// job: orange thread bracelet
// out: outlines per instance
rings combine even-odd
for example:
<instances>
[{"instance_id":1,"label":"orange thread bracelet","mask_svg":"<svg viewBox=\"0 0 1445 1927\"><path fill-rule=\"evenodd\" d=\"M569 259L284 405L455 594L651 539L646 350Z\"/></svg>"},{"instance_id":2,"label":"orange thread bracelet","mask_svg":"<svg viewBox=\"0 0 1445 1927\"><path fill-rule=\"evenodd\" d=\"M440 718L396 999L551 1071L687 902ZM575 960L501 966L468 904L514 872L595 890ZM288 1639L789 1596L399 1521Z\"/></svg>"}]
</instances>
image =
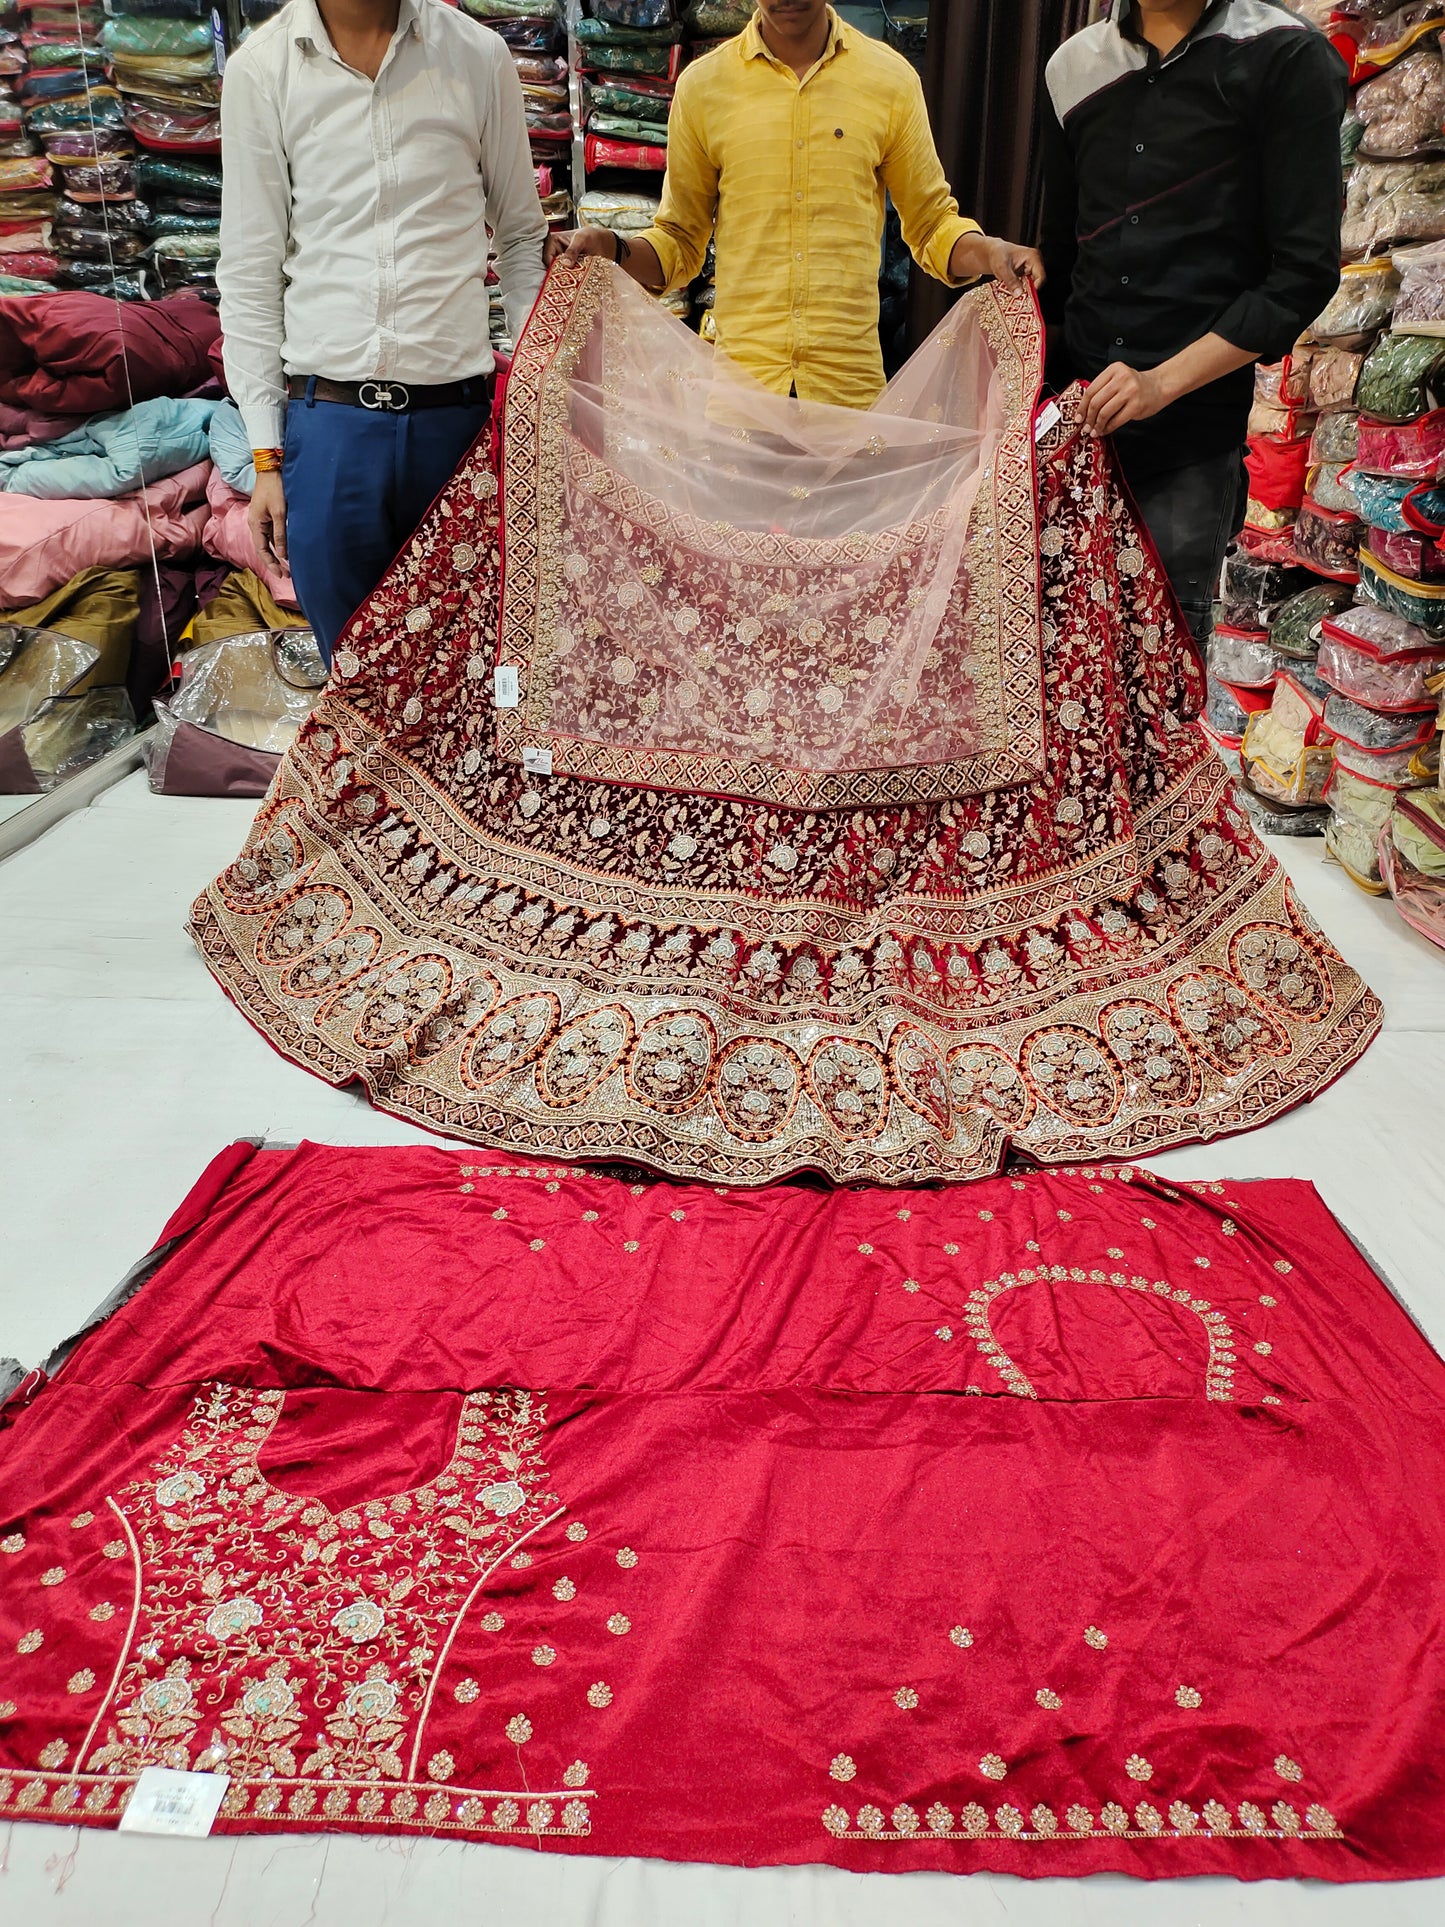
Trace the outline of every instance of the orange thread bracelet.
<instances>
[{"instance_id":1,"label":"orange thread bracelet","mask_svg":"<svg viewBox=\"0 0 1445 1927\"><path fill-rule=\"evenodd\" d=\"M278 448L252 450L255 470L258 474L279 472L283 465L283 450Z\"/></svg>"}]
</instances>

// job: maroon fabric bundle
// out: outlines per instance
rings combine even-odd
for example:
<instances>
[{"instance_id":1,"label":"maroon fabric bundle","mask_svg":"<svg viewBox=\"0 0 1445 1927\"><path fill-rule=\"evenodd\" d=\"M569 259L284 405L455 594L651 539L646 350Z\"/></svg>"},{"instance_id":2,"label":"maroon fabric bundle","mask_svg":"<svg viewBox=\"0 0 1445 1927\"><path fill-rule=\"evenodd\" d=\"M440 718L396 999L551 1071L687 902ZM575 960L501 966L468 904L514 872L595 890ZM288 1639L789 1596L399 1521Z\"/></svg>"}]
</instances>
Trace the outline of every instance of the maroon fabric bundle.
<instances>
[{"instance_id":1,"label":"maroon fabric bundle","mask_svg":"<svg viewBox=\"0 0 1445 1927\"><path fill-rule=\"evenodd\" d=\"M187 394L207 380L211 372L209 350L221 331L216 309L189 290L152 303L118 303L107 296L75 291L49 295L0 297L0 401L43 412L78 415L119 408L159 396Z\"/></svg>"}]
</instances>

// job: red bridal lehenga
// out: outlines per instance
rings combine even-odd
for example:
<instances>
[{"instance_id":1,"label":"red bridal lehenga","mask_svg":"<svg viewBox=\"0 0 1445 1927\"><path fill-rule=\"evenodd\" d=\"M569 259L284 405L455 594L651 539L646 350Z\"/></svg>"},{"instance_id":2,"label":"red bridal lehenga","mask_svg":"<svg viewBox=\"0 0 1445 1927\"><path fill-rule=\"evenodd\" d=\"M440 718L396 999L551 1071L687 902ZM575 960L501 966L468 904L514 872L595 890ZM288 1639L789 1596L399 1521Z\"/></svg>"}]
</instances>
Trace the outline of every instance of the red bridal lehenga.
<instances>
[{"instance_id":1,"label":"red bridal lehenga","mask_svg":"<svg viewBox=\"0 0 1445 1927\"><path fill-rule=\"evenodd\" d=\"M1076 393L1038 414L1040 330L1033 298L988 287L968 295L866 414L782 400L763 392L604 264L551 276L517 351L494 448L479 444L339 644L332 684L287 758L240 857L195 904L192 931L213 973L276 1047L333 1083L362 1082L376 1103L427 1128L536 1155L626 1160L673 1175L747 1184L813 1169L836 1180L898 1183L986 1176L1012 1153L1043 1163L1128 1156L1258 1125L1317 1093L1361 1052L1378 1028L1379 1004L1299 905L1196 727L1204 678L1163 576L1099 445L1079 433Z\"/></svg>"}]
</instances>

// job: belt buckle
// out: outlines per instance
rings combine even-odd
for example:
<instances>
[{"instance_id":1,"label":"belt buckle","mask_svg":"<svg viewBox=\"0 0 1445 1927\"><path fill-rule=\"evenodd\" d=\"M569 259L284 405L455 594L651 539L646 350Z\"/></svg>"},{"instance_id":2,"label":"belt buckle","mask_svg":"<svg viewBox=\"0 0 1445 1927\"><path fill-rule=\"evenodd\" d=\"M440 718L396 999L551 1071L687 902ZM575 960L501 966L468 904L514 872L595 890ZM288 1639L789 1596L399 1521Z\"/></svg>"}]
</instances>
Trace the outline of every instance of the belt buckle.
<instances>
[{"instance_id":1,"label":"belt buckle","mask_svg":"<svg viewBox=\"0 0 1445 1927\"><path fill-rule=\"evenodd\" d=\"M410 395L405 385L399 382L380 380L370 380L359 384L358 399L363 407L374 412L404 412L410 407Z\"/></svg>"}]
</instances>

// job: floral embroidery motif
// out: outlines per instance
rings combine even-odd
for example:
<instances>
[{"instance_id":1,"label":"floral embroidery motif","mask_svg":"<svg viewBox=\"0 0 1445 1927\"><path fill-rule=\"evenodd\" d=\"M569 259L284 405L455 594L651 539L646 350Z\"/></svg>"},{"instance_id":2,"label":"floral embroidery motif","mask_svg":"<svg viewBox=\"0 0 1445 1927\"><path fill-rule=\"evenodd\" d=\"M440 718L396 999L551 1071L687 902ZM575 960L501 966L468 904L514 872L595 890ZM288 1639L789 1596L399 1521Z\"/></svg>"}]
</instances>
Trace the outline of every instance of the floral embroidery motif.
<instances>
[{"instance_id":1,"label":"floral embroidery motif","mask_svg":"<svg viewBox=\"0 0 1445 1927\"><path fill-rule=\"evenodd\" d=\"M1148 1759L1136 1753L1129 1756L1125 1763L1125 1769L1129 1777L1137 1781L1149 1781L1153 1776L1153 1768Z\"/></svg>"},{"instance_id":2,"label":"floral embroidery motif","mask_svg":"<svg viewBox=\"0 0 1445 1927\"><path fill-rule=\"evenodd\" d=\"M1108 1636L1095 1626L1089 1626L1083 1633L1084 1642L1095 1650L1104 1650L1108 1644Z\"/></svg>"},{"instance_id":3,"label":"floral embroidery motif","mask_svg":"<svg viewBox=\"0 0 1445 1927\"><path fill-rule=\"evenodd\" d=\"M77 1769L125 1781L149 1764L230 1774L226 1812L260 1819L412 1824L472 1831L587 1831L587 1804L558 1822L555 1805L507 1818L507 1803L449 1787L457 1764L445 1747L426 1754L425 1781L417 1778L423 1726L444 1644L481 1576L501 1562L518 1539L558 1513L539 1451L544 1410L528 1391L477 1392L462 1400L453 1455L438 1475L410 1491L338 1508L273 1487L257 1461L282 1411L285 1393L216 1384L199 1395L189 1427L166 1459L119 1494L115 1502L135 1533L144 1578L136 1624L98 1742ZM477 1681L462 1679L451 1689L459 1705L480 1697ZM72 1694L91 1691L96 1675L87 1667L68 1681ZM524 1715L506 1728L518 1744L532 1733ZM91 1610L101 1620L116 1610L108 1604Z\"/></svg>"},{"instance_id":4,"label":"floral embroidery motif","mask_svg":"<svg viewBox=\"0 0 1445 1927\"><path fill-rule=\"evenodd\" d=\"M1310 1804L1303 1817L1286 1802L1275 1802L1268 1816L1261 1807L1245 1800L1235 1811L1217 1800L1208 1800L1198 1812L1185 1801L1171 1801L1166 1818L1152 1802L1139 1802L1132 1812L1115 1802L1106 1802L1097 1810L1079 1803L1069 1805L1061 1819L1047 1803L1034 1804L1026 1819L1018 1807L1004 1803L992 1815L975 1802L964 1806L956 1820L950 1807L937 1801L925 1815L930 1832L937 1837L958 1840L1004 1839L1033 1842L1051 1842L1090 1837L1098 1828L1117 1838L1134 1840L1191 1837L1283 1840L1301 1838L1340 1840L1345 1837L1328 1808ZM869 1803L860 1809L854 1821L845 1808L832 1804L820 1816L823 1827L838 1839L906 1840L917 1835L917 1809L902 1802L893 1809L891 1830L886 1829L882 1809Z\"/></svg>"},{"instance_id":5,"label":"floral embroidery motif","mask_svg":"<svg viewBox=\"0 0 1445 1927\"><path fill-rule=\"evenodd\" d=\"M1190 1710L1197 1709L1202 1703L1202 1696L1198 1690L1190 1686L1181 1684L1176 1689L1174 1697L1177 1705L1182 1709Z\"/></svg>"},{"instance_id":6,"label":"floral embroidery motif","mask_svg":"<svg viewBox=\"0 0 1445 1927\"><path fill-rule=\"evenodd\" d=\"M1034 1697L1038 1704L1047 1710L1058 1710L1063 1704L1062 1699L1057 1693L1048 1688L1039 1688Z\"/></svg>"},{"instance_id":7,"label":"floral embroidery motif","mask_svg":"<svg viewBox=\"0 0 1445 1927\"><path fill-rule=\"evenodd\" d=\"M834 1780L845 1783L851 1781L856 1775L857 1769L854 1760L846 1754L840 1753L831 1762L829 1768L830 1775Z\"/></svg>"},{"instance_id":8,"label":"floral embroidery motif","mask_svg":"<svg viewBox=\"0 0 1445 1927\"><path fill-rule=\"evenodd\" d=\"M1205 1397L1214 1400L1231 1400L1234 1396L1235 1341L1232 1327L1210 1301L1162 1281L1080 1267L1055 1266L1016 1273L1006 1272L972 1290L964 1311L966 1325L980 1353L1001 1378L1005 1390L1016 1396L1031 1398L1037 1396L1029 1380L994 1338L990 1316L995 1300L1005 1292L1036 1283L1090 1283L1139 1292L1151 1292L1185 1308L1202 1322L1209 1349L1205 1378Z\"/></svg>"},{"instance_id":9,"label":"floral embroidery motif","mask_svg":"<svg viewBox=\"0 0 1445 1927\"><path fill-rule=\"evenodd\" d=\"M616 1562L622 1569L633 1569L639 1564L639 1555L629 1547L623 1547L616 1553Z\"/></svg>"},{"instance_id":10,"label":"floral embroidery motif","mask_svg":"<svg viewBox=\"0 0 1445 1927\"><path fill-rule=\"evenodd\" d=\"M533 1731L532 1723L524 1714L518 1714L509 1719L505 1729L508 1739L519 1745L524 1744L531 1739Z\"/></svg>"},{"instance_id":11,"label":"floral embroidery motif","mask_svg":"<svg viewBox=\"0 0 1445 1927\"><path fill-rule=\"evenodd\" d=\"M894 1703L901 1710L915 1710L919 1704L919 1696L915 1689L904 1686L897 1689L893 1696Z\"/></svg>"},{"instance_id":12,"label":"floral embroidery motif","mask_svg":"<svg viewBox=\"0 0 1445 1927\"><path fill-rule=\"evenodd\" d=\"M612 1703L613 1695L612 1689L604 1682L597 1682L589 1686L586 1696L588 1705L596 1709L604 1709Z\"/></svg>"},{"instance_id":13,"label":"floral embroidery motif","mask_svg":"<svg viewBox=\"0 0 1445 1927\"><path fill-rule=\"evenodd\" d=\"M974 1642L973 1634L966 1628L960 1625L956 1625L950 1629L948 1636L952 1644L961 1648L967 1648L972 1646Z\"/></svg>"},{"instance_id":14,"label":"floral embroidery motif","mask_svg":"<svg viewBox=\"0 0 1445 1927\"><path fill-rule=\"evenodd\" d=\"M979 1760L979 1771L987 1778L998 1781L1005 1778L1008 1770L1006 1762L997 1753L988 1753Z\"/></svg>"}]
</instances>

